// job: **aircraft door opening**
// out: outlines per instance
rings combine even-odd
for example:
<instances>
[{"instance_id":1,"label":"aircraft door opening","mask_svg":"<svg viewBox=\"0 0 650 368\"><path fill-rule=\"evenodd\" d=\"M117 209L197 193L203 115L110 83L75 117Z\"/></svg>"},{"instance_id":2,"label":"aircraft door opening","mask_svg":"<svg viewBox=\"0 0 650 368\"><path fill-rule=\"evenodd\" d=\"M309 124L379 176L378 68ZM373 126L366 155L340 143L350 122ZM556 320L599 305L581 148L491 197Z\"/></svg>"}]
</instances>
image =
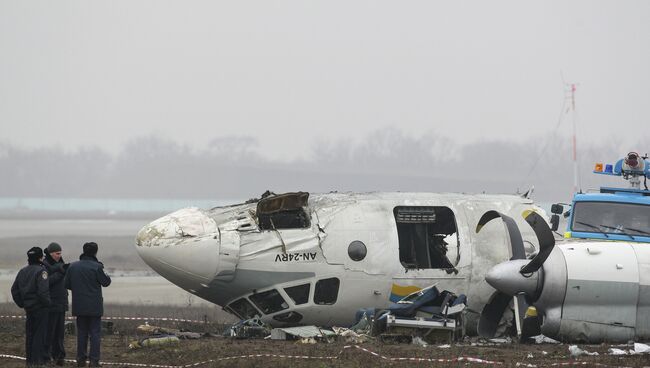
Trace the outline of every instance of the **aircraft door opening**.
<instances>
[{"instance_id":1,"label":"aircraft door opening","mask_svg":"<svg viewBox=\"0 0 650 368\"><path fill-rule=\"evenodd\" d=\"M453 271L460 260L460 244L454 212L449 207L433 206L399 206L394 208L394 213L399 239L399 256L401 264L407 269L444 269Z\"/></svg>"}]
</instances>

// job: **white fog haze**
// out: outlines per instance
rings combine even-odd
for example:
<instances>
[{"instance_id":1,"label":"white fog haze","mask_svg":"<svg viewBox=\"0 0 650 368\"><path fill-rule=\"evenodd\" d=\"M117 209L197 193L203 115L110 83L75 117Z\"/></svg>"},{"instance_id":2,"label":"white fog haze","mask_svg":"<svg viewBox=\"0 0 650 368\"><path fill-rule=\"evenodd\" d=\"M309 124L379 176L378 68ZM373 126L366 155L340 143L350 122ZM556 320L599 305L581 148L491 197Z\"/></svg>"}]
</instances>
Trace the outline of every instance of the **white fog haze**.
<instances>
[{"instance_id":1,"label":"white fog haze","mask_svg":"<svg viewBox=\"0 0 650 368\"><path fill-rule=\"evenodd\" d=\"M82 243L84 235L111 236L110 228L124 229L129 212L141 209L157 214L188 205L207 207L258 197L265 191L284 192L377 191L523 193L535 186L533 199L545 203L569 200L573 192L572 131L576 122L581 189L587 190L619 181L590 175L595 162L613 163L629 151L648 152L650 104L650 3L643 1L471 1L459 2L417 1L405 3L385 1L186 1L1 1L0 12L0 211L5 211L5 242L19 248L36 241L46 243L48 234L71 236L70 241ZM31 222L27 212L35 202L39 210L55 210L54 219L79 203L124 224L94 223L77 232L77 223ZM131 250L133 236L130 232L105 240Z\"/></svg>"},{"instance_id":2,"label":"white fog haze","mask_svg":"<svg viewBox=\"0 0 650 368\"><path fill-rule=\"evenodd\" d=\"M650 89L650 3L643 1L473 1L459 2L417 1L406 4L387 1L252 1L230 2L197 1L183 2L161 1L3 1L0 5L0 141L25 150L60 149L70 154L84 149L100 155L92 159L104 160L103 152L113 155L129 154L134 137L157 136L194 150L227 150L217 144L246 153L252 141L256 152L268 160L319 162L322 142L341 149L339 141L368 146L375 132L395 128L405 136L418 138L427 134L452 141L432 148L445 155L463 149L457 146L495 141L516 144L541 140L553 131L565 93L564 83L578 83L579 145L623 143L622 151L646 147L632 147L629 139L646 135L650 107L646 102ZM558 142L570 139L571 126L567 120L559 130ZM230 137L246 137L235 141L229 144Z\"/></svg>"}]
</instances>

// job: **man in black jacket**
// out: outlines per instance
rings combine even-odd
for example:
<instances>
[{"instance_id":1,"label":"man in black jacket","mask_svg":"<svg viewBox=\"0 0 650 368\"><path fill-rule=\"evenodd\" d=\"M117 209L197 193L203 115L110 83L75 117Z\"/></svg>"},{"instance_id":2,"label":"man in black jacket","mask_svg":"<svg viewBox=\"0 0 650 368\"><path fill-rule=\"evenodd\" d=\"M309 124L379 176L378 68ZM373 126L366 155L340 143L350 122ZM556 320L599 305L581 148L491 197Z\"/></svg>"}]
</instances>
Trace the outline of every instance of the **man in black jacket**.
<instances>
[{"instance_id":1,"label":"man in black jacket","mask_svg":"<svg viewBox=\"0 0 650 368\"><path fill-rule=\"evenodd\" d=\"M39 367L44 365L49 359L49 355L46 349L46 338L50 300L48 274L42 262L43 256L42 248L34 247L27 252L28 258L28 265L19 271L13 284L11 289L13 300L20 308L24 308L26 312L26 362L28 367Z\"/></svg>"},{"instance_id":2,"label":"man in black jacket","mask_svg":"<svg viewBox=\"0 0 650 368\"><path fill-rule=\"evenodd\" d=\"M64 279L67 267L62 258L62 248L58 243L52 242L46 249L46 255L43 263L48 268L51 304L48 319L47 342L47 347L50 358L57 366L63 366L65 362L64 334L65 314L68 309L68 292L64 284Z\"/></svg>"},{"instance_id":3,"label":"man in black jacket","mask_svg":"<svg viewBox=\"0 0 650 368\"><path fill-rule=\"evenodd\" d=\"M64 280L66 288L72 290L72 315L76 316L77 334L77 366L84 367L88 358L90 358L90 367L98 367L100 358L101 318L103 314L103 305L102 288L110 285L111 281L110 277L104 273L103 264L97 260L96 256L99 246L94 242L84 243L81 260L71 263L67 271ZM90 340L90 355L87 354L88 340Z\"/></svg>"}]
</instances>

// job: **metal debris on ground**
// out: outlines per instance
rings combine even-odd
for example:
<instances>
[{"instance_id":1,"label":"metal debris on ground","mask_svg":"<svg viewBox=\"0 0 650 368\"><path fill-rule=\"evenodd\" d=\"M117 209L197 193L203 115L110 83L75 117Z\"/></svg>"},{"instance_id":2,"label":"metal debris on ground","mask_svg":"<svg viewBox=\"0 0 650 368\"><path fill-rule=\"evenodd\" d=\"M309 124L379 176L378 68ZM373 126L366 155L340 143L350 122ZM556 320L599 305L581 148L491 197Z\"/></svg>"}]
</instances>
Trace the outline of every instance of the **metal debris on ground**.
<instances>
[{"instance_id":1,"label":"metal debris on ground","mask_svg":"<svg viewBox=\"0 0 650 368\"><path fill-rule=\"evenodd\" d=\"M572 357L578 357L584 355L594 356L598 356L600 354L597 352L590 352L580 348L576 345L572 345L568 348Z\"/></svg>"},{"instance_id":2,"label":"metal debris on ground","mask_svg":"<svg viewBox=\"0 0 650 368\"><path fill-rule=\"evenodd\" d=\"M537 335L530 338L534 340L535 344L560 344L560 342L558 341L543 335Z\"/></svg>"},{"instance_id":3,"label":"metal debris on ground","mask_svg":"<svg viewBox=\"0 0 650 368\"><path fill-rule=\"evenodd\" d=\"M373 338L364 333L359 333L351 328L350 329L338 327L333 327L333 331L337 334L336 335L344 338L346 343L353 343L355 344L364 343Z\"/></svg>"},{"instance_id":4,"label":"metal debris on ground","mask_svg":"<svg viewBox=\"0 0 650 368\"><path fill-rule=\"evenodd\" d=\"M151 335L173 335L181 339L200 339L203 335L199 333L180 330L171 328L166 328L157 326L149 325L147 321L144 325L140 325L135 329L139 332L144 333Z\"/></svg>"},{"instance_id":5,"label":"metal debris on ground","mask_svg":"<svg viewBox=\"0 0 650 368\"><path fill-rule=\"evenodd\" d=\"M247 320L243 320L236 323L231 326L224 334L227 336L233 337L239 339L261 339L265 338L270 335L271 329L259 318L255 317Z\"/></svg>"},{"instance_id":6,"label":"metal debris on ground","mask_svg":"<svg viewBox=\"0 0 650 368\"><path fill-rule=\"evenodd\" d=\"M388 335L395 336L399 335L418 336L431 343L443 338L449 342L459 340L464 336L463 325L464 314L467 301L466 296L462 294L458 296L447 290L440 292L434 285L408 295L397 302L391 304L385 311L374 311L371 329L373 337L379 335L384 339ZM368 315L372 309L368 308L358 312L364 311L364 315Z\"/></svg>"},{"instance_id":7,"label":"metal debris on ground","mask_svg":"<svg viewBox=\"0 0 650 368\"><path fill-rule=\"evenodd\" d=\"M634 343L634 354L643 354L650 353L650 346L646 344L640 343Z\"/></svg>"},{"instance_id":8,"label":"metal debris on ground","mask_svg":"<svg viewBox=\"0 0 650 368\"><path fill-rule=\"evenodd\" d=\"M427 347L429 344L420 337L418 336L416 336L412 338L412 342L410 342L414 345L417 345L423 347Z\"/></svg>"},{"instance_id":9,"label":"metal debris on ground","mask_svg":"<svg viewBox=\"0 0 650 368\"><path fill-rule=\"evenodd\" d=\"M298 326L300 327L278 328L274 328L270 334L270 338L274 340L290 340L305 339L309 338L314 339L319 339L336 336L336 332L314 326Z\"/></svg>"},{"instance_id":10,"label":"metal debris on ground","mask_svg":"<svg viewBox=\"0 0 650 368\"><path fill-rule=\"evenodd\" d=\"M503 338L492 338L487 340L490 342L496 344L508 344L512 343L512 339L509 337L505 337Z\"/></svg>"},{"instance_id":11,"label":"metal debris on ground","mask_svg":"<svg viewBox=\"0 0 650 368\"><path fill-rule=\"evenodd\" d=\"M157 335L151 336L146 338L134 341L129 344L129 349L137 349L145 347L160 346L170 345L174 344L178 344L180 340L177 336L171 335Z\"/></svg>"},{"instance_id":12,"label":"metal debris on ground","mask_svg":"<svg viewBox=\"0 0 650 368\"><path fill-rule=\"evenodd\" d=\"M628 355L628 352L624 350L616 348L609 348L608 350L608 354L611 355Z\"/></svg>"}]
</instances>

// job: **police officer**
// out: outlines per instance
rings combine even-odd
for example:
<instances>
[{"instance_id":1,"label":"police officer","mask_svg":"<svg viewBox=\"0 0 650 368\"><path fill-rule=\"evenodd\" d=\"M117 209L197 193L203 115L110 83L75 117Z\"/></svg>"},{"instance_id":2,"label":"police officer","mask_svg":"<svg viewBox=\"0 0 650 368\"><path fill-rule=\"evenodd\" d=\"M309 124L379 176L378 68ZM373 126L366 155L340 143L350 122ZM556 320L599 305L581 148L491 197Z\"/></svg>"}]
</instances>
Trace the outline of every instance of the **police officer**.
<instances>
[{"instance_id":1,"label":"police officer","mask_svg":"<svg viewBox=\"0 0 650 368\"><path fill-rule=\"evenodd\" d=\"M33 247L27 252L28 258L28 265L19 271L13 284L11 289L13 300L20 308L24 308L26 312L26 362L28 367L39 367L44 365L50 357L46 349L46 339L50 301L48 274L45 267L42 263L43 257L43 252L41 248L37 247Z\"/></svg>"},{"instance_id":2,"label":"police officer","mask_svg":"<svg viewBox=\"0 0 650 368\"><path fill-rule=\"evenodd\" d=\"M49 310L47 340L47 346L49 357L57 366L63 366L65 362L64 334L65 314L68 309L68 292L64 284L64 278L68 264L65 264L62 257L62 247L57 243L52 241L46 249L46 254L43 263L48 268L51 305Z\"/></svg>"},{"instance_id":3,"label":"police officer","mask_svg":"<svg viewBox=\"0 0 650 368\"><path fill-rule=\"evenodd\" d=\"M101 336L101 317L103 313L103 305L102 288L110 285L111 279L104 271L104 266L96 257L98 246L94 241L83 244L83 253L79 260L70 264L64 280L66 288L72 290L72 315L76 316L77 334L77 354L76 358L78 367L84 367L88 358L90 358L90 367L99 367ZM90 353L88 356L88 340L90 340Z\"/></svg>"}]
</instances>

